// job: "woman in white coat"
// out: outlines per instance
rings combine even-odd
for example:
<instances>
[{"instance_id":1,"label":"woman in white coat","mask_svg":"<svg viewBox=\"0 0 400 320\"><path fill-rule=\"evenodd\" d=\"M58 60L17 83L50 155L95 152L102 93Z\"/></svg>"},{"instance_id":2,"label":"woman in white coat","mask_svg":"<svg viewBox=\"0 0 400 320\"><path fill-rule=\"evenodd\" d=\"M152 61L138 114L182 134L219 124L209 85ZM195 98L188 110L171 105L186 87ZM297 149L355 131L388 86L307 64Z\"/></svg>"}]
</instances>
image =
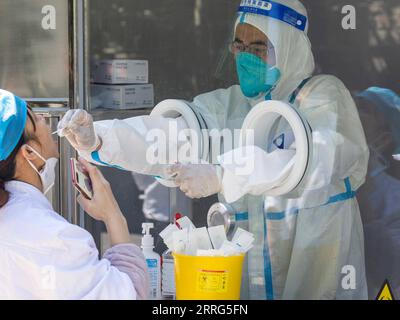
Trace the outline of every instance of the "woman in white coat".
<instances>
[{"instance_id":1,"label":"woman in white coat","mask_svg":"<svg viewBox=\"0 0 400 320\"><path fill-rule=\"evenodd\" d=\"M44 194L54 185L55 170L58 155L57 148L43 117L34 114L23 100L4 90L0 90L0 285L0 299L146 299L149 289L145 258L138 247L129 243L129 233L125 219L118 206L108 183L97 169L83 160L81 162L88 172L93 184L94 198L90 201L79 196L78 200L88 214L106 224L112 246L100 260L93 238L87 231L69 223L54 211Z\"/></svg>"}]
</instances>

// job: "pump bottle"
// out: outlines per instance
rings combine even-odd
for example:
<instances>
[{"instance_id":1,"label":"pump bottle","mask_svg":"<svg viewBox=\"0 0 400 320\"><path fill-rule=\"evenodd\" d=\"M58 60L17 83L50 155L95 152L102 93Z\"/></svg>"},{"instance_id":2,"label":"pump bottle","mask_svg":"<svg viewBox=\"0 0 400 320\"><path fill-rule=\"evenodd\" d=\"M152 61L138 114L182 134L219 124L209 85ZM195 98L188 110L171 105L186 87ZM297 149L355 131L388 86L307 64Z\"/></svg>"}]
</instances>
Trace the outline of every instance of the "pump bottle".
<instances>
[{"instance_id":1,"label":"pump bottle","mask_svg":"<svg viewBox=\"0 0 400 320\"><path fill-rule=\"evenodd\" d=\"M153 223L142 223L142 234L143 234L141 247L147 263L148 270L150 281L150 288L149 299L153 300L157 300L161 299L161 276L160 255L154 252L154 239L150 233L150 229L155 227Z\"/></svg>"}]
</instances>

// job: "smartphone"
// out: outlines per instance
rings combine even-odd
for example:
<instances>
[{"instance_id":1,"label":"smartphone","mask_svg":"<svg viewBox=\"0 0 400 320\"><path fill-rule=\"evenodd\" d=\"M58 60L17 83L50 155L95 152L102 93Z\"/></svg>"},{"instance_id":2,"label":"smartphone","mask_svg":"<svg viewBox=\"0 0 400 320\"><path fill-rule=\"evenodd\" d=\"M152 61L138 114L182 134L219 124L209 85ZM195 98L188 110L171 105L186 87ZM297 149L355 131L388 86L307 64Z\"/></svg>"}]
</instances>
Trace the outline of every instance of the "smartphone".
<instances>
[{"instance_id":1,"label":"smartphone","mask_svg":"<svg viewBox=\"0 0 400 320\"><path fill-rule=\"evenodd\" d=\"M93 193L92 184L90 179L87 173L83 170L82 166L76 159L72 158L71 157L70 162L72 178L72 182L76 189L87 199L91 200L93 197Z\"/></svg>"}]
</instances>

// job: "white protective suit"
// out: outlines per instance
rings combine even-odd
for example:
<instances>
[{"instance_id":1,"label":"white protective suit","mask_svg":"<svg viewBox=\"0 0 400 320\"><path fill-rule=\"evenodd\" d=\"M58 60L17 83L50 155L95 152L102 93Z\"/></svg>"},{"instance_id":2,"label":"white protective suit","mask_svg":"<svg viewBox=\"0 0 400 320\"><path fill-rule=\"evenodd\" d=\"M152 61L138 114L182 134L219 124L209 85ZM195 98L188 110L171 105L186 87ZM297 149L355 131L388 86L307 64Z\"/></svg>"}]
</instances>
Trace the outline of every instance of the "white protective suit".
<instances>
[{"instance_id":1,"label":"white protective suit","mask_svg":"<svg viewBox=\"0 0 400 320\"><path fill-rule=\"evenodd\" d=\"M104 259L99 260L97 248L91 235L85 230L69 223L52 209L51 205L43 193L31 185L17 181L13 181L6 184L6 188L11 194L10 200L0 211L0 299L35 299L63 300L92 299L97 300L136 299L139 294L128 274L113 266L109 259ZM137 266L137 282L141 284L140 277L148 270L142 270ZM123 259L123 254L113 258Z\"/></svg>"},{"instance_id":2,"label":"white protective suit","mask_svg":"<svg viewBox=\"0 0 400 320\"><path fill-rule=\"evenodd\" d=\"M290 103L301 111L312 129L313 145L313 158L306 182L296 197L292 196L270 197L268 193L269 186L264 188L259 182L264 180L259 172L268 172L269 161L279 162L282 150L295 147L293 134L284 121L278 121L274 127L276 133L269 146L270 154L245 155L250 158L257 158L256 169L252 173L234 178L234 165L224 163L225 156L220 157L221 165L224 169L222 200L228 199L236 209L241 220L240 224L254 233L256 246L249 252L246 277L242 293L243 298L260 299L367 299L367 291L365 275L363 231L355 191L364 183L369 155L363 131L355 105L349 92L340 80L332 76L322 75L310 78L314 70L314 61L307 33L277 19L256 14L240 14L236 23L247 23L264 32L275 48L276 64L282 75L272 94L272 99ZM99 122L95 123L96 132L103 139L103 146L99 152L84 155L88 160L121 167L125 169L158 175L157 170L144 165L144 155L134 151L139 142L144 143L145 130L166 126L167 120L149 117L141 117L130 119ZM221 89L197 96L191 104L202 115L210 129L240 129L244 119L253 106L266 99L265 95L254 99L246 98L237 84L227 89ZM298 0L278 0L277 2L292 8L307 17L306 10ZM350 288L347 277L349 268L356 273L351 275ZM309 79L300 92L296 91L305 79ZM290 160L286 158L280 165L283 169ZM279 175L272 178L279 180Z\"/></svg>"}]
</instances>

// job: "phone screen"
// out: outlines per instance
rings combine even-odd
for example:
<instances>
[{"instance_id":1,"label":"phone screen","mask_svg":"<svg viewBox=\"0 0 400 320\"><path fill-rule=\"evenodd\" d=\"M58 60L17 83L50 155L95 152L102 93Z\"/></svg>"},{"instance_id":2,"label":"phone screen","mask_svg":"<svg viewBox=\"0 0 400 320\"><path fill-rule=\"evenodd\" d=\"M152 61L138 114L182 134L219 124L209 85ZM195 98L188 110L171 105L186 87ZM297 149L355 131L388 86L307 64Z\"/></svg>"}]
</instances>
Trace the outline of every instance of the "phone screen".
<instances>
[{"instance_id":1,"label":"phone screen","mask_svg":"<svg viewBox=\"0 0 400 320\"><path fill-rule=\"evenodd\" d=\"M93 197L93 191L91 181L88 175L84 171L81 165L76 159L72 158L71 163L72 181L77 190L86 198L88 199L92 199Z\"/></svg>"}]
</instances>

